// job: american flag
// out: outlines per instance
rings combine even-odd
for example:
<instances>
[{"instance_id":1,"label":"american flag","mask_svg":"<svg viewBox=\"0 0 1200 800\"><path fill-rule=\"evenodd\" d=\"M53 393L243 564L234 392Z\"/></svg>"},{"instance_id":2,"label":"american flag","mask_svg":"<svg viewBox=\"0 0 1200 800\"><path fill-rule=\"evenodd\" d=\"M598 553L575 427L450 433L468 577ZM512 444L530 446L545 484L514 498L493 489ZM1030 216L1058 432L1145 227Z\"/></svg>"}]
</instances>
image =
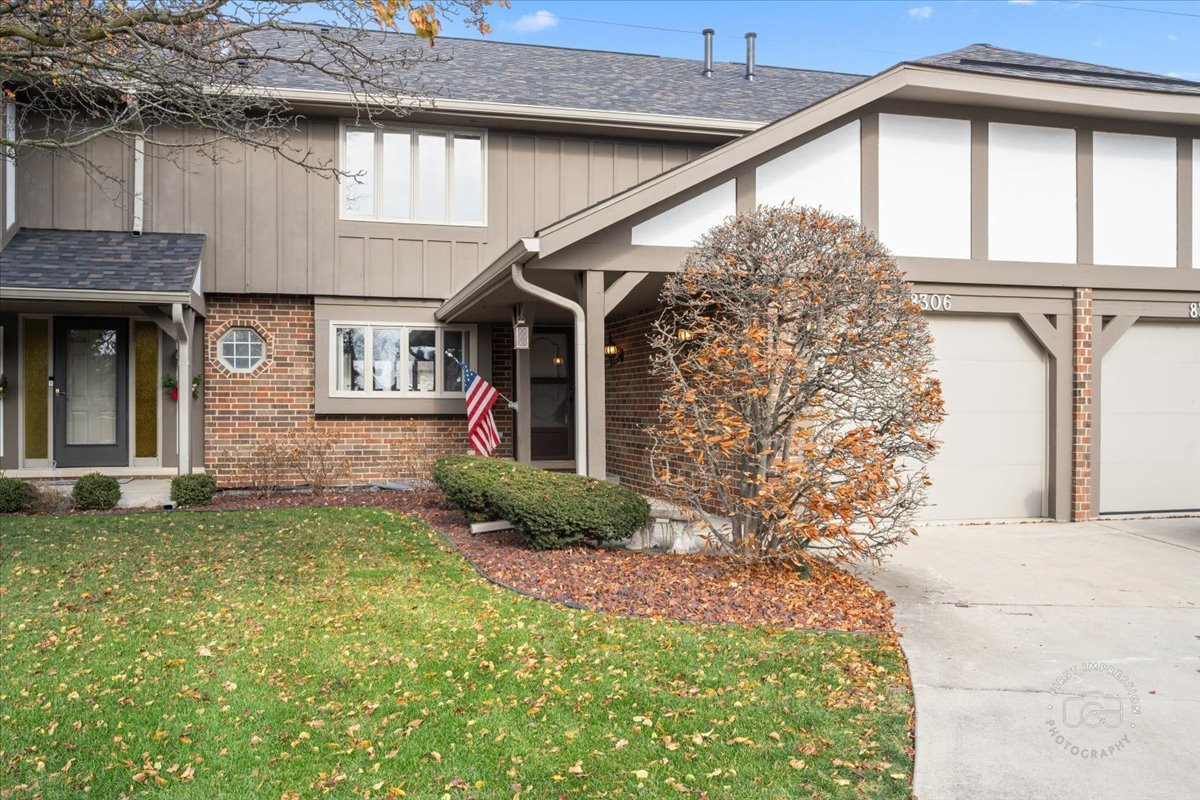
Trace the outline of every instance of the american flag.
<instances>
[{"instance_id":1,"label":"american flag","mask_svg":"<svg viewBox=\"0 0 1200 800\"><path fill-rule=\"evenodd\" d=\"M481 456L489 456L500 443L501 439L492 411L492 407L500 396L499 392L475 372L456 358L462 370L466 400L468 423L468 436L471 444L476 453Z\"/></svg>"}]
</instances>

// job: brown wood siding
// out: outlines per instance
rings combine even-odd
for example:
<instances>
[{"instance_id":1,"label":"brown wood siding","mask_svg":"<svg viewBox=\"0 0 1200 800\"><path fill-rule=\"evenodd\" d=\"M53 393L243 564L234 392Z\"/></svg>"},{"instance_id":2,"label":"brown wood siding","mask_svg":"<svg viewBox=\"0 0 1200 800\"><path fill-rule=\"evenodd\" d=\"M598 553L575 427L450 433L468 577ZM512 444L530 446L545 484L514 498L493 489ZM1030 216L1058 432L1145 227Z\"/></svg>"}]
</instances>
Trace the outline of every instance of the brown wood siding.
<instances>
[{"instance_id":1,"label":"brown wood siding","mask_svg":"<svg viewBox=\"0 0 1200 800\"><path fill-rule=\"evenodd\" d=\"M461 288L517 239L705 152L705 147L498 130L490 130L487 141L487 225L479 227L339 220L339 188L336 182L311 173L269 152L230 146L215 163L200 150L185 150L176 163L149 152L146 161L145 230L207 233L203 260L205 292L279 294L315 294L387 298L442 299ZM90 155L108 165L111 181L98 183L67 159L34 154L23 163L21 187L24 226L121 231L131 226L131 189L133 160L130 149L119 141L98 141L89 145ZM302 122L290 145L299 152L310 152L317 162L337 160L339 123L333 118ZM195 131L168 131L160 135L167 141L196 145L200 139Z\"/></svg>"}]
</instances>

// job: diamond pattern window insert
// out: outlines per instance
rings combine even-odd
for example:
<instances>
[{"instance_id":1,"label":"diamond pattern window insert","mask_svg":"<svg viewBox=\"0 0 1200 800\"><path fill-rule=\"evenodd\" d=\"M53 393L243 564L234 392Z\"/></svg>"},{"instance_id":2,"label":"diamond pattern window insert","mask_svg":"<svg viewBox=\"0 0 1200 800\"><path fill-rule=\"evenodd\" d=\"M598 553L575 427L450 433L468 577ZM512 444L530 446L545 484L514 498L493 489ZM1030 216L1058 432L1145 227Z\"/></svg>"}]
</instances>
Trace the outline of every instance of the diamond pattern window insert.
<instances>
[{"instance_id":1,"label":"diamond pattern window insert","mask_svg":"<svg viewBox=\"0 0 1200 800\"><path fill-rule=\"evenodd\" d=\"M258 332L250 328L232 328L222 336L218 344L218 352L221 362L230 370L236 372L249 372L256 368L265 358L265 342Z\"/></svg>"}]
</instances>

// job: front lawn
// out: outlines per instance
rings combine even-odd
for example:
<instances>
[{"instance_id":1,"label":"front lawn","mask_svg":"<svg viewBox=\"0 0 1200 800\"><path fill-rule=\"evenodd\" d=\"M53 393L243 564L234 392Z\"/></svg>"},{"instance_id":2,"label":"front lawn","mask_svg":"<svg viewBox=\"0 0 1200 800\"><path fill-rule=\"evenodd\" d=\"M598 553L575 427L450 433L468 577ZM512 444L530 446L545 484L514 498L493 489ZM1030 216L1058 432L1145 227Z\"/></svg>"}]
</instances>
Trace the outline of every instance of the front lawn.
<instances>
[{"instance_id":1,"label":"front lawn","mask_svg":"<svg viewBox=\"0 0 1200 800\"><path fill-rule=\"evenodd\" d=\"M483 581L430 527L400 515L368 509L295 509L282 511L0 518L0 797L118 797L123 794L189 798L426 797L474 798L643 797L908 797L911 698L900 654L891 636L802 633L617 618L526 599Z\"/></svg>"}]
</instances>

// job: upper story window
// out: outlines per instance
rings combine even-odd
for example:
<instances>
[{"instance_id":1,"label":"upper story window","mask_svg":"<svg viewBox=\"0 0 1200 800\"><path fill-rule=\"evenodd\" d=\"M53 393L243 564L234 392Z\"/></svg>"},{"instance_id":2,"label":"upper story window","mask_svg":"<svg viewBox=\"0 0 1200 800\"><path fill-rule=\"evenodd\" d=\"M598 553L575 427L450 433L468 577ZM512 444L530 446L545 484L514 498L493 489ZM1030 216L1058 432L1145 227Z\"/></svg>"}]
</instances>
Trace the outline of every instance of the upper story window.
<instances>
[{"instance_id":1,"label":"upper story window","mask_svg":"<svg viewBox=\"0 0 1200 800\"><path fill-rule=\"evenodd\" d=\"M454 358L469 364L474 362L475 354L472 330L465 326L445 326L432 324L412 325L387 323L367 324L352 322L332 322L331 327L331 369L330 394L334 396L357 397L370 395L420 397L461 396L463 389L462 372Z\"/></svg>"},{"instance_id":2,"label":"upper story window","mask_svg":"<svg viewBox=\"0 0 1200 800\"><path fill-rule=\"evenodd\" d=\"M342 214L345 218L403 222L466 225L482 225L485 221L485 135L483 131L442 130L419 127L385 127L344 125L343 129L342 170L358 176L342 179Z\"/></svg>"}]
</instances>

